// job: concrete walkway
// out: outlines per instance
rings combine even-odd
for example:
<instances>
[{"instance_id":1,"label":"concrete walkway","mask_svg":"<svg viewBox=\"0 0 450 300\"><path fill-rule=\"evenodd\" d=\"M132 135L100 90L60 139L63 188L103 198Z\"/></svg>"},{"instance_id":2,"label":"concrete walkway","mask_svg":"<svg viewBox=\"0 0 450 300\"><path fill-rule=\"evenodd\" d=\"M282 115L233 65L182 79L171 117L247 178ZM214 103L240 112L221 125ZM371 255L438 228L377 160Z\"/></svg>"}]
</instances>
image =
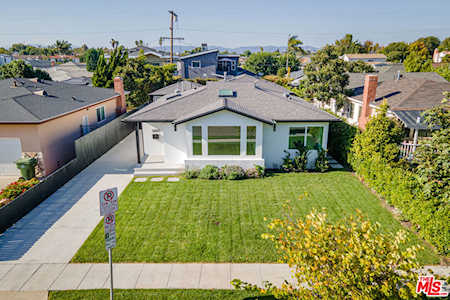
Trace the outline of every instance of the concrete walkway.
<instances>
[{"instance_id":1,"label":"concrete walkway","mask_svg":"<svg viewBox=\"0 0 450 300\"><path fill-rule=\"evenodd\" d=\"M100 190L117 186L121 193L132 178L133 169L136 164L136 152L132 151L135 147L134 132L67 183L0 236L0 264L19 263L68 263L101 219L99 212L98 195ZM33 272L33 265L23 266L24 277L29 272Z\"/></svg>"},{"instance_id":2,"label":"concrete walkway","mask_svg":"<svg viewBox=\"0 0 450 300\"><path fill-rule=\"evenodd\" d=\"M113 271L114 287L120 289L147 289L154 288L163 289L167 288L194 289L231 289L231 280L237 278L260 285L265 279L279 285L290 278L290 271L287 265L279 264L199 264L195 263L181 264L137 264L114 264ZM35 291L58 290L94 289L109 289L109 264L0 264L0 291Z\"/></svg>"}]
</instances>

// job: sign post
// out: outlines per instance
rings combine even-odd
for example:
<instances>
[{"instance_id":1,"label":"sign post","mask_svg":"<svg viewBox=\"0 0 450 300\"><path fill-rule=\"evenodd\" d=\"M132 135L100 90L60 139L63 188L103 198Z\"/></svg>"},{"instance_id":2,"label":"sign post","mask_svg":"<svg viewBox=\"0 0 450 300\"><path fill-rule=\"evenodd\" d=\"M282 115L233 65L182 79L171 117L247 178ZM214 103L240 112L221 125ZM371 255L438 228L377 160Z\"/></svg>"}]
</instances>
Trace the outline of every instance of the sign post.
<instances>
[{"instance_id":1,"label":"sign post","mask_svg":"<svg viewBox=\"0 0 450 300\"><path fill-rule=\"evenodd\" d=\"M112 255L112 250L116 245L115 217L115 212L118 208L118 189L116 188L100 191L99 197L100 201L100 215L105 217L104 218L105 246L108 251L110 272L110 300L113 300L113 278Z\"/></svg>"}]
</instances>

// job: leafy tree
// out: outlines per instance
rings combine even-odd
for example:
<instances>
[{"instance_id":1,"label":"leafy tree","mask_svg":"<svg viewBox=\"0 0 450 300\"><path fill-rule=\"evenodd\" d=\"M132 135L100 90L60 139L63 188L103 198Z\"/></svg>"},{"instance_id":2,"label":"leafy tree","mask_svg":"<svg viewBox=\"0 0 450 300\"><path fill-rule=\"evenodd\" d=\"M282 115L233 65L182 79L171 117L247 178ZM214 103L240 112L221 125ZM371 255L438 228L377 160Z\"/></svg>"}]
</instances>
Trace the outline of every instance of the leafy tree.
<instances>
[{"instance_id":1,"label":"leafy tree","mask_svg":"<svg viewBox=\"0 0 450 300\"><path fill-rule=\"evenodd\" d=\"M448 37L444 39L441 43L438 48L439 51L450 51L450 37Z\"/></svg>"},{"instance_id":2,"label":"leafy tree","mask_svg":"<svg viewBox=\"0 0 450 300\"><path fill-rule=\"evenodd\" d=\"M103 55L103 51L100 49L91 48L86 51L85 56L86 66L88 71L92 72L96 69L98 60L101 55Z\"/></svg>"},{"instance_id":3,"label":"leafy tree","mask_svg":"<svg viewBox=\"0 0 450 300\"><path fill-rule=\"evenodd\" d=\"M202 52L202 48L201 47L197 47L191 50L185 50L182 54L181 52L181 56L184 56L197 53Z\"/></svg>"},{"instance_id":4,"label":"leafy tree","mask_svg":"<svg viewBox=\"0 0 450 300\"><path fill-rule=\"evenodd\" d=\"M416 255L421 246L413 246L403 250L408 239L405 231L400 231L395 234L380 233L380 224L373 224L358 211L356 216L348 216L334 223L329 221L326 213L314 210L302 219L296 218L289 202L284 206L287 210L287 217L274 219L268 224L270 232L262 235L263 238L272 241L280 254L280 262L288 264L293 270L295 283L285 282L279 287L267 282L263 287L243 282L238 279L233 279L232 284L237 288L273 295L278 299L407 299L419 297L415 292L415 286L419 275L413 270L421 268Z\"/></svg>"},{"instance_id":5,"label":"leafy tree","mask_svg":"<svg viewBox=\"0 0 450 300\"><path fill-rule=\"evenodd\" d=\"M124 79L124 88L131 92L127 98L128 103L133 107L136 107L149 101L149 93L175 82L173 75L176 70L176 66L172 64L163 66L154 66L149 64L145 56L142 55L135 59L129 59L125 65L117 68L117 69L114 73L114 77L119 76Z\"/></svg>"},{"instance_id":6,"label":"leafy tree","mask_svg":"<svg viewBox=\"0 0 450 300\"><path fill-rule=\"evenodd\" d=\"M372 41L368 40L364 42L362 46L363 46L363 51L366 53L374 53L378 52L381 48L382 47L378 44L380 43L375 43Z\"/></svg>"},{"instance_id":7,"label":"leafy tree","mask_svg":"<svg viewBox=\"0 0 450 300\"><path fill-rule=\"evenodd\" d=\"M135 44L138 48L138 46L143 46L144 45L143 40L137 40L136 39Z\"/></svg>"},{"instance_id":8,"label":"leafy tree","mask_svg":"<svg viewBox=\"0 0 450 300\"><path fill-rule=\"evenodd\" d=\"M42 70L36 69L38 70L33 70L32 66L28 64L22 60L15 60L7 64L0 66L0 79L15 78L36 78L47 80L52 80L48 73Z\"/></svg>"},{"instance_id":9,"label":"leafy tree","mask_svg":"<svg viewBox=\"0 0 450 300\"><path fill-rule=\"evenodd\" d=\"M244 68L254 73L258 74L262 73L263 75L276 74L279 68L281 67L280 62L279 55L274 53L266 52L255 52L250 55L245 64Z\"/></svg>"},{"instance_id":10,"label":"leafy tree","mask_svg":"<svg viewBox=\"0 0 450 300\"><path fill-rule=\"evenodd\" d=\"M416 42L420 42L424 44L428 51L428 53L431 57L433 55L434 49L438 48L441 42L440 42L439 38L438 38L434 36L429 36L427 37L423 37L418 39Z\"/></svg>"},{"instance_id":11,"label":"leafy tree","mask_svg":"<svg viewBox=\"0 0 450 300\"><path fill-rule=\"evenodd\" d=\"M352 165L356 166L362 161L370 159L376 154L380 154L382 159L387 162L394 162L398 160L399 154L399 145L403 138L403 130L397 122L386 116L388 108L387 104L383 104L375 116L371 117L364 131L356 136L352 145L350 155L350 161Z\"/></svg>"},{"instance_id":12,"label":"leafy tree","mask_svg":"<svg viewBox=\"0 0 450 300\"><path fill-rule=\"evenodd\" d=\"M338 107L342 106L346 100L345 93L345 88L349 82L349 76L346 72L346 63L341 59L339 59L339 53L334 46L327 45L311 56L311 63L307 64L304 70L306 77L304 81L304 98L311 100L316 99L322 102L328 102L331 98L336 99L336 103Z\"/></svg>"},{"instance_id":13,"label":"leafy tree","mask_svg":"<svg viewBox=\"0 0 450 300\"><path fill-rule=\"evenodd\" d=\"M57 40L53 46L57 53L62 54L69 54L71 53L72 45L68 41L62 40Z\"/></svg>"},{"instance_id":14,"label":"leafy tree","mask_svg":"<svg viewBox=\"0 0 450 300\"><path fill-rule=\"evenodd\" d=\"M444 78L448 81L450 81L450 61L449 63L443 64L438 67L434 68L434 71ZM448 56L449 55L445 56L448 57Z\"/></svg>"},{"instance_id":15,"label":"leafy tree","mask_svg":"<svg viewBox=\"0 0 450 300\"><path fill-rule=\"evenodd\" d=\"M450 92L445 92L442 105L433 108L428 110L424 113L424 118L429 127L429 130L433 130L431 139L425 143L428 145L423 145L417 148L415 156L415 161L417 164L417 174L419 182L421 183L426 196L435 201L435 205L445 205L450 197L450 108L449 100L450 96Z\"/></svg>"},{"instance_id":16,"label":"leafy tree","mask_svg":"<svg viewBox=\"0 0 450 300\"><path fill-rule=\"evenodd\" d=\"M5 54L9 55L10 54L10 50L9 52L6 48L0 47L0 54Z\"/></svg>"},{"instance_id":17,"label":"leafy tree","mask_svg":"<svg viewBox=\"0 0 450 300\"><path fill-rule=\"evenodd\" d=\"M387 56L387 60L393 62L402 62L405 60L409 53L409 47L407 43L403 42L394 42L389 44L383 49L383 53Z\"/></svg>"},{"instance_id":18,"label":"leafy tree","mask_svg":"<svg viewBox=\"0 0 450 300\"><path fill-rule=\"evenodd\" d=\"M290 53L289 55L288 53L288 65L290 69L290 71L296 71L300 69L301 65L300 61L294 53ZM279 69L277 72L283 69L284 72L286 72L285 63L286 65L286 53L283 53L285 54L279 55Z\"/></svg>"},{"instance_id":19,"label":"leafy tree","mask_svg":"<svg viewBox=\"0 0 450 300\"><path fill-rule=\"evenodd\" d=\"M336 40L335 44L338 55L340 56L344 54L357 53L363 53L364 51L364 47L357 40L353 40L353 35L351 34L346 34L343 39L337 40Z\"/></svg>"},{"instance_id":20,"label":"leafy tree","mask_svg":"<svg viewBox=\"0 0 450 300\"><path fill-rule=\"evenodd\" d=\"M100 55L97 65L93 75L92 80L93 85L97 87L101 87L112 88L114 84L113 81L113 75L117 68L123 66L127 63L128 55L126 49L122 46L113 49L108 60L105 59L104 54Z\"/></svg>"},{"instance_id":21,"label":"leafy tree","mask_svg":"<svg viewBox=\"0 0 450 300\"><path fill-rule=\"evenodd\" d=\"M245 50L242 54L243 56L248 57L253 53L249 50Z\"/></svg>"},{"instance_id":22,"label":"leafy tree","mask_svg":"<svg viewBox=\"0 0 450 300\"><path fill-rule=\"evenodd\" d=\"M359 61L354 61L346 62L346 70L351 73L368 73L375 72L375 70L373 66L362 61L358 60Z\"/></svg>"},{"instance_id":23,"label":"leafy tree","mask_svg":"<svg viewBox=\"0 0 450 300\"><path fill-rule=\"evenodd\" d=\"M408 57L404 60L404 65L406 72L428 72L432 71L432 66L431 57L424 43L419 41L412 43L409 47L409 53Z\"/></svg>"}]
</instances>

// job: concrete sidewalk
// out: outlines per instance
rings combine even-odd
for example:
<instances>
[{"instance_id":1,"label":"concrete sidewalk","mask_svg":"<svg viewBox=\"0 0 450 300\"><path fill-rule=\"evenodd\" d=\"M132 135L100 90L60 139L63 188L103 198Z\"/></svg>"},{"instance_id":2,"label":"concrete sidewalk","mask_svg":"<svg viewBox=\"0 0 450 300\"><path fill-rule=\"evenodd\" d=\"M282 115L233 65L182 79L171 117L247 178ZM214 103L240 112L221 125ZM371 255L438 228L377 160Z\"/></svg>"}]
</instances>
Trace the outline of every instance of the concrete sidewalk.
<instances>
[{"instance_id":1,"label":"concrete sidewalk","mask_svg":"<svg viewBox=\"0 0 450 300\"><path fill-rule=\"evenodd\" d=\"M135 146L134 132L127 137L58 190L0 236L0 264L5 263L68 263L101 219L99 213L98 194L100 190L116 186L121 193L132 178L133 169L136 164L136 154L133 150Z\"/></svg>"},{"instance_id":2,"label":"concrete sidewalk","mask_svg":"<svg viewBox=\"0 0 450 300\"><path fill-rule=\"evenodd\" d=\"M123 264L113 264L113 275L114 287L120 289L164 289L168 288L191 289L231 289L231 280L237 278L249 282L260 284L266 280L276 284L280 284L291 277L289 267L282 264L206 264L189 263L183 264ZM109 289L109 264L103 264L0 264L0 291L35 291L58 290L94 289Z\"/></svg>"},{"instance_id":3,"label":"concrete sidewalk","mask_svg":"<svg viewBox=\"0 0 450 300\"><path fill-rule=\"evenodd\" d=\"M165 289L169 288L186 289L231 289L231 280L238 279L255 284L261 284L267 280L279 286L285 280L293 282L292 273L287 264L266 264L200 263L164 264L120 263L113 265L113 275L114 287L120 289ZM0 264L0 291L33 291L62 290L105 289L109 288L109 264ZM425 269L431 268L438 275L449 276L449 267L432 266Z\"/></svg>"}]
</instances>

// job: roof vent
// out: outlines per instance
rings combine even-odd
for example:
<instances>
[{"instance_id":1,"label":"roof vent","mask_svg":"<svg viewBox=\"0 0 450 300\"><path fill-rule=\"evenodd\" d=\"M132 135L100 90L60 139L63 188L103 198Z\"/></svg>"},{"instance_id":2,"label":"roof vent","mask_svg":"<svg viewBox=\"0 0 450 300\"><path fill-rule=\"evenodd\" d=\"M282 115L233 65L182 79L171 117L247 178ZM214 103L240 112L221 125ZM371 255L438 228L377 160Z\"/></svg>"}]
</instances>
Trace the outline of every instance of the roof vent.
<instances>
[{"instance_id":1,"label":"roof vent","mask_svg":"<svg viewBox=\"0 0 450 300\"><path fill-rule=\"evenodd\" d=\"M232 90L224 89L220 89L222 90L219 90L218 96L221 97L235 97L236 92Z\"/></svg>"},{"instance_id":2,"label":"roof vent","mask_svg":"<svg viewBox=\"0 0 450 300\"><path fill-rule=\"evenodd\" d=\"M43 89L39 90L37 90L33 92L33 94L41 96L46 96L49 94Z\"/></svg>"}]
</instances>

